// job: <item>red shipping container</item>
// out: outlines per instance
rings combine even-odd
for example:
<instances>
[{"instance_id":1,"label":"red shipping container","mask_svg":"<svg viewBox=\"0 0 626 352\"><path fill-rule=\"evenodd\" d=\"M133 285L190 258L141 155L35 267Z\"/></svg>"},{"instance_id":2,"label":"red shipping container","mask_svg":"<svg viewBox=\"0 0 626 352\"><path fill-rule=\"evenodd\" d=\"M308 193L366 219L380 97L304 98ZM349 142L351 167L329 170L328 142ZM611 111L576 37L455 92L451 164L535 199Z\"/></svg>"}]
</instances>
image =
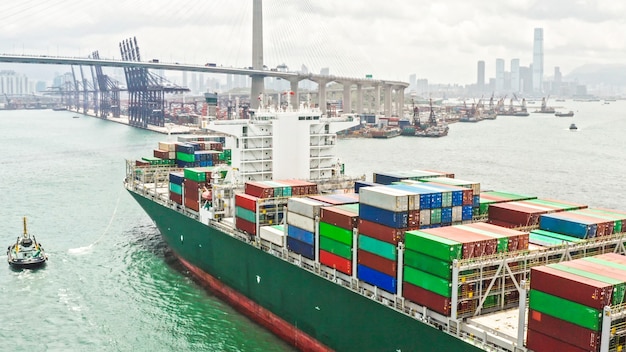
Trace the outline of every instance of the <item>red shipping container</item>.
<instances>
[{"instance_id":1,"label":"red shipping container","mask_svg":"<svg viewBox=\"0 0 626 352\"><path fill-rule=\"evenodd\" d=\"M194 199L184 198L184 206L187 208L197 211L199 211L199 201L196 199Z\"/></svg>"},{"instance_id":2,"label":"red shipping container","mask_svg":"<svg viewBox=\"0 0 626 352\"><path fill-rule=\"evenodd\" d=\"M528 249L529 237L529 233L515 230L509 228L487 223L479 222L468 224L466 226L497 233L503 235L507 236L509 240L508 251L514 251L519 250Z\"/></svg>"},{"instance_id":3,"label":"red shipping container","mask_svg":"<svg viewBox=\"0 0 626 352\"><path fill-rule=\"evenodd\" d=\"M574 274L553 268L549 266L539 266L531 268L530 278L531 288L540 291L597 309L601 310L606 306L610 306L612 301L613 285Z\"/></svg>"},{"instance_id":4,"label":"red shipping container","mask_svg":"<svg viewBox=\"0 0 626 352\"><path fill-rule=\"evenodd\" d=\"M171 191L169 193L169 199L177 203L178 204L182 205L183 204L182 195L175 193Z\"/></svg>"},{"instance_id":5,"label":"red shipping container","mask_svg":"<svg viewBox=\"0 0 626 352\"><path fill-rule=\"evenodd\" d=\"M420 210L409 210L408 213L408 218L407 223L408 227L418 227L419 229L420 223Z\"/></svg>"},{"instance_id":6,"label":"red shipping container","mask_svg":"<svg viewBox=\"0 0 626 352\"><path fill-rule=\"evenodd\" d=\"M451 312L451 303L450 299L409 283L403 280L403 296L407 299L413 302L426 307L431 310L446 316L450 316Z\"/></svg>"},{"instance_id":7,"label":"red shipping container","mask_svg":"<svg viewBox=\"0 0 626 352\"><path fill-rule=\"evenodd\" d=\"M461 229L454 226L446 226L438 228L419 230L426 233L456 241L462 243L463 258L466 259L496 254L497 249L497 244L498 240L495 238Z\"/></svg>"},{"instance_id":8,"label":"red shipping container","mask_svg":"<svg viewBox=\"0 0 626 352\"><path fill-rule=\"evenodd\" d=\"M328 223L338 227L350 230L358 226L358 214L353 212L348 211L331 206L332 207L321 207L320 214L320 221Z\"/></svg>"},{"instance_id":9,"label":"red shipping container","mask_svg":"<svg viewBox=\"0 0 626 352\"><path fill-rule=\"evenodd\" d=\"M536 352L589 352L589 350L580 348L557 339L553 338L534 330L528 329L527 332L527 338L526 347Z\"/></svg>"},{"instance_id":10,"label":"red shipping container","mask_svg":"<svg viewBox=\"0 0 626 352\"><path fill-rule=\"evenodd\" d=\"M248 194L243 193L239 193L235 195L235 205L251 211L256 212L256 208L257 200L258 198Z\"/></svg>"},{"instance_id":11,"label":"red shipping container","mask_svg":"<svg viewBox=\"0 0 626 352\"><path fill-rule=\"evenodd\" d=\"M195 200L197 202L199 199L199 192L201 185L201 184L195 181L188 179L184 179L183 184L183 194L185 199ZM202 184L203 188L204 184Z\"/></svg>"},{"instance_id":12,"label":"red shipping container","mask_svg":"<svg viewBox=\"0 0 626 352\"><path fill-rule=\"evenodd\" d=\"M320 263L336 269L336 270L348 275L352 275L352 265L351 260L341 257L329 252L320 249L319 253L319 257Z\"/></svg>"},{"instance_id":13,"label":"red shipping container","mask_svg":"<svg viewBox=\"0 0 626 352\"><path fill-rule=\"evenodd\" d=\"M518 224L516 224L499 220L492 219L488 219L488 223L491 224L502 227L507 228L511 228L509 229L515 228L521 226Z\"/></svg>"},{"instance_id":14,"label":"red shipping container","mask_svg":"<svg viewBox=\"0 0 626 352\"><path fill-rule=\"evenodd\" d=\"M148 162L143 161L139 160L136 160L135 162L135 166L142 167L146 167L150 166L150 163Z\"/></svg>"},{"instance_id":15,"label":"red shipping container","mask_svg":"<svg viewBox=\"0 0 626 352\"><path fill-rule=\"evenodd\" d=\"M361 249L357 249L357 262L368 267L383 273L392 277L397 277L397 262L377 255Z\"/></svg>"},{"instance_id":16,"label":"red shipping container","mask_svg":"<svg viewBox=\"0 0 626 352\"><path fill-rule=\"evenodd\" d=\"M528 329L535 331L584 349L588 351L598 351L601 337L599 332L584 328L575 324L562 320L540 312L529 309L528 322Z\"/></svg>"},{"instance_id":17,"label":"red shipping container","mask_svg":"<svg viewBox=\"0 0 626 352\"><path fill-rule=\"evenodd\" d=\"M375 238L384 242L396 244L400 241L404 241L404 234L406 229L402 229L392 228L384 225L361 219L358 219L358 232L367 236Z\"/></svg>"},{"instance_id":18,"label":"red shipping container","mask_svg":"<svg viewBox=\"0 0 626 352\"><path fill-rule=\"evenodd\" d=\"M238 229L248 233L252 235L256 235L256 224L248 221L244 219L237 217L235 217L235 227Z\"/></svg>"},{"instance_id":19,"label":"red shipping container","mask_svg":"<svg viewBox=\"0 0 626 352\"><path fill-rule=\"evenodd\" d=\"M259 182L245 182L245 193L259 198L272 198L274 195L274 186L273 186Z\"/></svg>"},{"instance_id":20,"label":"red shipping container","mask_svg":"<svg viewBox=\"0 0 626 352\"><path fill-rule=\"evenodd\" d=\"M593 257L601 259L613 262L626 265L626 256L616 253L606 253L599 255Z\"/></svg>"},{"instance_id":21,"label":"red shipping container","mask_svg":"<svg viewBox=\"0 0 626 352\"><path fill-rule=\"evenodd\" d=\"M471 189L464 189L462 193L462 205L473 205L473 190Z\"/></svg>"},{"instance_id":22,"label":"red shipping container","mask_svg":"<svg viewBox=\"0 0 626 352\"><path fill-rule=\"evenodd\" d=\"M513 227L534 225L538 224L540 215L555 211L553 209L546 207L542 207L535 205L531 206L525 205L521 202L507 202L503 203L491 204L488 208L488 217L490 221L493 220L501 221L514 224Z\"/></svg>"}]
</instances>

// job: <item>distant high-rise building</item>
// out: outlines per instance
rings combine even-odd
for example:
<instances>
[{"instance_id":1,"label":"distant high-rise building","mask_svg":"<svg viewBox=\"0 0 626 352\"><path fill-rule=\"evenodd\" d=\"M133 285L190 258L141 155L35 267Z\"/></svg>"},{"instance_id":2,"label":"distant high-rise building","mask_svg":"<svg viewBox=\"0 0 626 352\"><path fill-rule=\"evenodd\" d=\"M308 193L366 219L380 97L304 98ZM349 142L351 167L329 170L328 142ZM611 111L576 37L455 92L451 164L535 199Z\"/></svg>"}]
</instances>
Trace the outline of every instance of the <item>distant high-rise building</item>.
<instances>
[{"instance_id":1,"label":"distant high-rise building","mask_svg":"<svg viewBox=\"0 0 626 352\"><path fill-rule=\"evenodd\" d=\"M320 75L330 75L330 71L329 68L322 68L320 71Z\"/></svg>"},{"instance_id":2,"label":"distant high-rise building","mask_svg":"<svg viewBox=\"0 0 626 352\"><path fill-rule=\"evenodd\" d=\"M510 83L511 87L510 86L511 92L516 93L520 92L520 72L519 59L512 59L511 62Z\"/></svg>"},{"instance_id":3,"label":"distant high-rise building","mask_svg":"<svg viewBox=\"0 0 626 352\"><path fill-rule=\"evenodd\" d=\"M543 81L543 29L541 28L534 28L533 63L533 93L542 93Z\"/></svg>"},{"instance_id":4,"label":"distant high-rise building","mask_svg":"<svg viewBox=\"0 0 626 352\"><path fill-rule=\"evenodd\" d=\"M416 91L416 88L417 78L416 74L413 74L409 75L409 86L407 90L410 92L412 91Z\"/></svg>"},{"instance_id":5,"label":"distant high-rise building","mask_svg":"<svg viewBox=\"0 0 626 352\"><path fill-rule=\"evenodd\" d=\"M29 89L28 85L29 83L28 79L25 75L16 73L15 71L6 70L4 71L0 71L0 94L15 95L23 95L32 93Z\"/></svg>"},{"instance_id":6,"label":"distant high-rise building","mask_svg":"<svg viewBox=\"0 0 626 352\"><path fill-rule=\"evenodd\" d=\"M477 66L477 86L478 90L482 92L483 91L485 90L485 62L481 60L482 61L478 61Z\"/></svg>"},{"instance_id":7,"label":"distant high-rise building","mask_svg":"<svg viewBox=\"0 0 626 352\"><path fill-rule=\"evenodd\" d=\"M520 91L527 94L532 93L532 66L530 67L521 67L519 68L520 78Z\"/></svg>"},{"instance_id":8,"label":"distant high-rise building","mask_svg":"<svg viewBox=\"0 0 626 352\"><path fill-rule=\"evenodd\" d=\"M496 86L495 88L496 92L502 93L504 90L504 78L505 64L504 59L498 58L496 60Z\"/></svg>"},{"instance_id":9,"label":"distant high-rise building","mask_svg":"<svg viewBox=\"0 0 626 352\"><path fill-rule=\"evenodd\" d=\"M561 94L562 76L561 72L560 71L560 66L559 68L558 66L554 68L554 80L552 88L552 94Z\"/></svg>"}]
</instances>

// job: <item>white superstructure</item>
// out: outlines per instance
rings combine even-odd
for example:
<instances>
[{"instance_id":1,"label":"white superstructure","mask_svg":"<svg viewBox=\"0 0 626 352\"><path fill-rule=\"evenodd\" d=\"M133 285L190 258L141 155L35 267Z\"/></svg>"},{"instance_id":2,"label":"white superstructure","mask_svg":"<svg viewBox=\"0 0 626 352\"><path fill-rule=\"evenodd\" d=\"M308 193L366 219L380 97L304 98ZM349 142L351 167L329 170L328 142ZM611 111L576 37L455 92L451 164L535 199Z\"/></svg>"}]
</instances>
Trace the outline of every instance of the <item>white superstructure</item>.
<instances>
[{"instance_id":1,"label":"white superstructure","mask_svg":"<svg viewBox=\"0 0 626 352\"><path fill-rule=\"evenodd\" d=\"M239 177L241 181L256 181L278 179L324 180L340 174L341 165L332 150L337 140L337 132L359 124L359 120L353 117L325 117L319 109L302 106L297 111L287 107L283 109L261 107L248 119L224 120L210 120L203 124L202 128L214 132L224 133L229 136L226 140L226 147L232 149L232 166L239 169Z\"/></svg>"}]
</instances>

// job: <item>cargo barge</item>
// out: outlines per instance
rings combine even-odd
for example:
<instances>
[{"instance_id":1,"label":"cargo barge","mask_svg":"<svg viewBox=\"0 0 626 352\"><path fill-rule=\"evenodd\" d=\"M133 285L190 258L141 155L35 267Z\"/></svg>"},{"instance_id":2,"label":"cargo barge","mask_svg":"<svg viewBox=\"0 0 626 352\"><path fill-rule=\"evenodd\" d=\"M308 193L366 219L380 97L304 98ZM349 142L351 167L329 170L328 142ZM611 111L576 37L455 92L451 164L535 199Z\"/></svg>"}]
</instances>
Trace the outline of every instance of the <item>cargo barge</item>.
<instances>
[{"instance_id":1,"label":"cargo barge","mask_svg":"<svg viewBox=\"0 0 626 352\"><path fill-rule=\"evenodd\" d=\"M482 351L621 350L624 343L624 289L626 285L626 264L620 254L625 252L622 226L626 213L532 196L480 190L480 183L462 180L447 172L423 170L374 173L373 182L344 177L343 167L330 152L336 140L335 131L359 122L324 117L315 109L293 111L258 111L252 119L212 122L207 129L228 135L180 137L178 142L161 142L151 157L128 161L125 187L155 223L165 241L188 270L222 299L300 350L313 351ZM599 303L571 292L596 287ZM563 330L585 333L575 339L569 334L554 334ZM346 193L326 193L336 189L351 190ZM561 287L550 285L550 281L563 283ZM540 278L547 272L555 279Z\"/></svg>"}]
</instances>

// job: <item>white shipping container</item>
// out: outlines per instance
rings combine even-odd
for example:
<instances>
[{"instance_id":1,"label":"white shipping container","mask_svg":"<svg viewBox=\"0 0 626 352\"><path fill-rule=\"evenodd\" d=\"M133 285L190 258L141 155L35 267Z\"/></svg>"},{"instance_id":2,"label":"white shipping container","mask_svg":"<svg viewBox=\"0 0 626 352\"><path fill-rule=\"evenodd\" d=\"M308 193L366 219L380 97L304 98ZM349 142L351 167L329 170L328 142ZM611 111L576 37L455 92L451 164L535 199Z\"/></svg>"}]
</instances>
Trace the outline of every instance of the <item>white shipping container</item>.
<instances>
[{"instance_id":1,"label":"white shipping container","mask_svg":"<svg viewBox=\"0 0 626 352\"><path fill-rule=\"evenodd\" d=\"M320 215L320 207L328 205L327 203L308 198L291 198L288 200L287 207L289 212L298 214L314 219L315 217Z\"/></svg>"},{"instance_id":2,"label":"white shipping container","mask_svg":"<svg viewBox=\"0 0 626 352\"><path fill-rule=\"evenodd\" d=\"M430 225L431 216L431 212L430 209L424 209L420 211L420 226L426 225Z\"/></svg>"},{"instance_id":3,"label":"white shipping container","mask_svg":"<svg viewBox=\"0 0 626 352\"><path fill-rule=\"evenodd\" d=\"M285 247L285 237L284 228L279 225L274 225L272 226L261 226L259 230L259 234L260 238L268 241L281 247Z\"/></svg>"},{"instance_id":4,"label":"white shipping container","mask_svg":"<svg viewBox=\"0 0 626 352\"><path fill-rule=\"evenodd\" d=\"M375 186L371 187L365 187L359 190L359 201L360 203L369 205L394 212L399 212L418 209L419 201L417 207L415 204L415 193L403 190L395 189L383 186Z\"/></svg>"},{"instance_id":5,"label":"white shipping container","mask_svg":"<svg viewBox=\"0 0 626 352\"><path fill-rule=\"evenodd\" d=\"M176 143L174 142L159 142L159 147L158 149L170 152L174 151L175 153L175 149Z\"/></svg>"},{"instance_id":6,"label":"white shipping container","mask_svg":"<svg viewBox=\"0 0 626 352\"><path fill-rule=\"evenodd\" d=\"M169 154L169 159L176 159L176 152L174 151L169 151L168 156Z\"/></svg>"},{"instance_id":7,"label":"white shipping container","mask_svg":"<svg viewBox=\"0 0 626 352\"><path fill-rule=\"evenodd\" d=\"M288 211L287 214L287 224L297 227L310 232L315 233L315 222L313 218L306 217L306 216L295 213Z\"/></svg>"},{"instance_id":8,"label":"white shipping container","mask_svg":"<svg viewBox=\"0 0 626 352\"><path fill-rule=\"evenodd\" d=\"M453 222L462 221L462 206L456 206L452 207L452 220Z\"/></svg>"}]
</instances>

